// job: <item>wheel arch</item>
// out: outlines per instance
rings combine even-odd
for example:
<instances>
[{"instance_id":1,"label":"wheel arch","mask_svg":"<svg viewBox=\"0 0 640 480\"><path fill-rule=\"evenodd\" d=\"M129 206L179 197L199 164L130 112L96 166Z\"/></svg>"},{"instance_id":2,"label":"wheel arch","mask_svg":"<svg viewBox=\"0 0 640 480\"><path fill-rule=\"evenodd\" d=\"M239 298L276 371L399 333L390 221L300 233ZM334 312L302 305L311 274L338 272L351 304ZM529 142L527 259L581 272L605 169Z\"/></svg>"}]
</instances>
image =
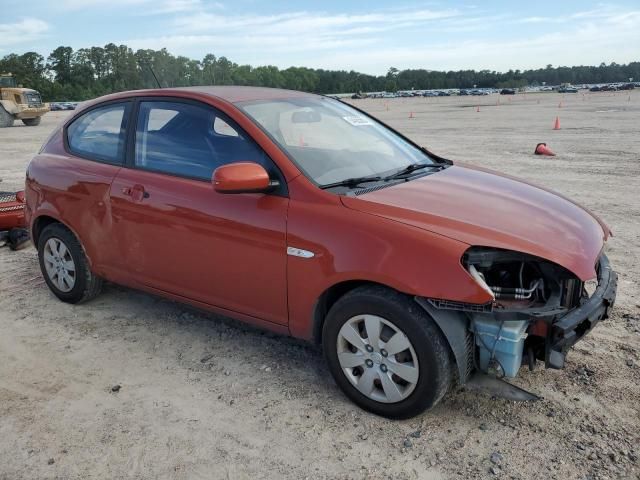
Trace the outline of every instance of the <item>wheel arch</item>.
<instances>
[{"instance_id":1,"label":"wheel arch","mask_svg":"<svg viewBox=\"0 0 640 480\"><path fill-rule=\"evenodd\" d=\"M39 237L44 229L49 225L56 223L60 224L70 231L77 239L85 255L90 266L92 265L91 256L90 256L80 235L69 225L60 219L48 213L43 213L32 220L30 231L32 241L37 250Z\"/></svg>"},{"instance_id":2,"label":"wheel arch","mask_svg":"<svg viewBox=\"0 0 640 480\"><path fill-rule=\"evenodd\" d=\"M472 339L467 329L467 317L460 312L450 311L438 311L429 305L424 298L415 296L401 291L389 285L375 281L359 279L342 281L333 285L325 290L320 296L314 305L312 339L314 344L318 345L322 344L322 330L327 315L331 307L341 298L350 291L363 286L379 286L397 292L410 298L433 319L434 323L443 335L451 357L452 363L456 367L458 384L464 384L471 374L473 367L473 351L471 343Z\"/></svg>"},{"instance_id":3,"label":"wheel arch","mask_svg":"<svg viewBox=\"0 0 640 480\"><path fill-rule=\"evenodd\" d=\"M59 219L49 215L40 215L33 220L31 226L31 237L33 244L37 247L39 237L43 230L49 225L55 223L59 223L63 225L68 228L70 228L62 223Z\"/></svg>"},{"instance_id":4,"label":"wheel arch","mask_svg":"<svg viewBox=\"0 0 640 480\"><path fill-rule=\"evenodd\" d=\"M383 283L370 280L360 279L352 279L338 282L327 288L317 299L314 306L312 322L313 320L312 341L319 346L322 342L322 331L325 319L332 306L342 297L349 292L357 288L364 286L380 286L391 290L398 291L397 289Z\"/></svg>"}]
</instances>

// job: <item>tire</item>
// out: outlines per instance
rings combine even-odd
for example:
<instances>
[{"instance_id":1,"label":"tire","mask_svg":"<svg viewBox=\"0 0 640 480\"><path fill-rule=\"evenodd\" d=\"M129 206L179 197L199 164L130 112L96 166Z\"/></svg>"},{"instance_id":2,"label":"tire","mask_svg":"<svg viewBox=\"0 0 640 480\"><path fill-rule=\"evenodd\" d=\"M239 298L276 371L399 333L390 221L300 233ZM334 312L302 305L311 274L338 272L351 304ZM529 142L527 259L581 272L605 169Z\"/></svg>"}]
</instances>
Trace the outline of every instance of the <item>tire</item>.
<instances>
[{"instance_id":1,"label":"tire","mask_svg":"<svg viewBox=\"0 0 640 480\"><path fill-rule=\"evenodd\" d=\"M340 298L331 308L324 323L322 337L324 354L331 372L337 384L352 401L365 410L384 417L395 419L411 418L435 406L446 394L454 379L454 363L448 343L435 323L425 311L410 297L380 286L367 286L357 288ZM370 335L366 331L367 322L381 322L380 344L367 347ZM362 341L365 348L356 348L343 334L355 339L355 343ZM351 368L344 366L360 362L363 356L368 363ZM351 336L350 326L356 327L360 339ZM370 393L362 393L369 390L366 386L373 377L373 388ZM399 333L402 342L391 341L394 335ZM409 348L392 354L396 350L404 347L407 340ZM401 372L411 382L397 376L395 372ZM362 381L362 390L355 386ZM389 346L389 352L384 351L385 346ZM371 337L375 342L375 333ZM373 349L370 353L367 348Z\"/></svg>"},{"instance_id":2,"label":"tire","mask_svg":"<svg viewBox=\"0 0 640 480\"><path fill-rule=\"evenodd\" d=\"M23 124L27 126L36 126L40 124L41 122L41 117L34 117L36 118L22 119Z\"/></svg>"},{"instance_id":3,"label":"tire","mask_svg":"<svg viewBox=\"0 0 640 480\"><path fill-rule=\"evenodd\" d=\"M44 278L51 291L62 301L74 304L88 301L99 295L102 285L102 279L92 273L80 242L72 232L60 223L53 223L44 228L38 239L38 253L40 267ZM57 267L64 268L67 279L60 279L62 274L54 272ZM56 248L60 243L64 248L60 247ZM55 256L59 258L56 262ZM73 265L73 275L71 269Z\"/></svg>"},{"instance_id":4,"label":"tire","mask_svg":"<svg viewBox=\"0 0 640 480\"><path fill-rule=\"evenodd\" d=\"M0 105L0 128L10 127L13 126L14 121L14 117L6 111L2 105Z\"/></svg>"}]
</instances>

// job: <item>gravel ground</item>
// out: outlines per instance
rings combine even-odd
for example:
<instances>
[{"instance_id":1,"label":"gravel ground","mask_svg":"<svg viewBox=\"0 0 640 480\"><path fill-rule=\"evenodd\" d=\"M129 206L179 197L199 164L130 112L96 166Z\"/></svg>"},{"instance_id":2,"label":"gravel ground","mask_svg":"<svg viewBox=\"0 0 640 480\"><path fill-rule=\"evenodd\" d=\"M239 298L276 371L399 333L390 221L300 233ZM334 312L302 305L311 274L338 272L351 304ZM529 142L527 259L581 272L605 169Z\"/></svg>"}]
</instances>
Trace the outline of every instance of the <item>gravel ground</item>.
<instances>
[{"instance_id":1,"label":"gravel ground","mask_svg":"<svg viewBox=\"0 0 640 480\"><path fill-rule=\"evenodd\" d=\"M0 479L172 478L438 479L442 478L571 479L640 478L640 140L640 93L534 94L505 98L496 96L354 101L440 155L501 170L558 190L597 212L612 226L615 235L607 247L613 265L620 275L618 302L611 319L597 327L570 355L564 371L522 370L517 384L545 397L536 403L516 403L463 391L452 392L434 411L408 421L390 421L365 413L347 401L330 378L319 350L306 344L260 331L148 295L109 284L95 301L78 307L57 302L42 281L33 247L16 253L0 249ZM0 189L21 188L27 163L65 112L48 113L39 127L17 126L0 130ZM531 155L537 142L546 142L559 156L551 158ZM560 116L562 130L551 130L555 117Z\"/></svg>"}]
</instances>

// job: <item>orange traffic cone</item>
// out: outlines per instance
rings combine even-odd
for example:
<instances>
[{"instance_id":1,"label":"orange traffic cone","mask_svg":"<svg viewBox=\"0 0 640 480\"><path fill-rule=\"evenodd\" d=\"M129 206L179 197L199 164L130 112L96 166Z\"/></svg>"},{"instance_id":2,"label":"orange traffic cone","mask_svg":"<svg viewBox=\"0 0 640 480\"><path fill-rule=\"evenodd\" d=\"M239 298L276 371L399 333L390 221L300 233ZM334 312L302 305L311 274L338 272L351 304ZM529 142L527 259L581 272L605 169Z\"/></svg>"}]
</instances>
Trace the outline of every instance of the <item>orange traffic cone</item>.
<instances>
[{"instance_id":1,"label":"orange traffic cone","mask_svg":"<svg viewBox=\"0 0 640 480\"><path fill-rule=\"evenodd\" d=\"M476 111L479 112L480 112L480 106L477 106L477 107Z\"/></svg>"},{"instance_id":2,"label":"orange traffic cone","mask_svg":"<svg viewBox=\"0 0 640 480\"><path fill-rule=\"evenodd\" d=\"M553 152L548 148L547 149L546 143L538 143L535 149L534 154L539 155L552 156L557 155Z\"/></svg>"},{"instance_id":3,"label":"orange traffic cone","mask_svg":"<svg viewBox=\"0 0 640 480\"><path fill-rule=\"evenodd\" d=\"M411 111L408 118L413 119L414 117L413 111L412 113Z\"/></svg>"},{"instance_id":4,"label":"orange traffic cone","mask_svg":"<svg viewBox=\"0 0 640 480\"><path fill-rule=\"evenodd\" d=\"M559 130L561 129L560 125L560 121L558 115L555 120L554 126L553 129L555 130Z\"/></svg>"},{"instance_id":5,"label":"orange traffic cone","mask_svg":"<svg viewBox=\"0 0 640 480\"><path fill-rule=\"evenodd\" d=\"M305 145L304 141L303 136L304 135L300 134L299 141L299 145L300 147L304 147Z\"/></svg>"}]
</instances>

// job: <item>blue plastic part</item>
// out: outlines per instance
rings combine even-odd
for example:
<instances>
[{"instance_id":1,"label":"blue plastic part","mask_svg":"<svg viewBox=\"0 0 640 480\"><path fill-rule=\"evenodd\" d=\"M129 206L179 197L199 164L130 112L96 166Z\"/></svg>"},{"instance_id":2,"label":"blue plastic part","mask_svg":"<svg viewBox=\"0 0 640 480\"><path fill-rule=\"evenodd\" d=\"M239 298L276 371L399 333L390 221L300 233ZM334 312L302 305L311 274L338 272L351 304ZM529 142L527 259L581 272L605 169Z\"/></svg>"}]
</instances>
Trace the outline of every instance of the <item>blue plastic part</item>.
<instances>
[{"instance_id":1,"label":"blue plastic part","mask_svg":"<svg viewBox=\"0 0 640 480\"><path fill-rule=\"evenodd\" d=\"M492 358L498 362L502 368L504 376L512 378L516 376L522 363L524 341L527 335L526 331L528 326L528 321L501 321L479 319L475 318L473 322L476 344L479 348L479 368L486 373Z\"/></svg>"}]
</instances>

